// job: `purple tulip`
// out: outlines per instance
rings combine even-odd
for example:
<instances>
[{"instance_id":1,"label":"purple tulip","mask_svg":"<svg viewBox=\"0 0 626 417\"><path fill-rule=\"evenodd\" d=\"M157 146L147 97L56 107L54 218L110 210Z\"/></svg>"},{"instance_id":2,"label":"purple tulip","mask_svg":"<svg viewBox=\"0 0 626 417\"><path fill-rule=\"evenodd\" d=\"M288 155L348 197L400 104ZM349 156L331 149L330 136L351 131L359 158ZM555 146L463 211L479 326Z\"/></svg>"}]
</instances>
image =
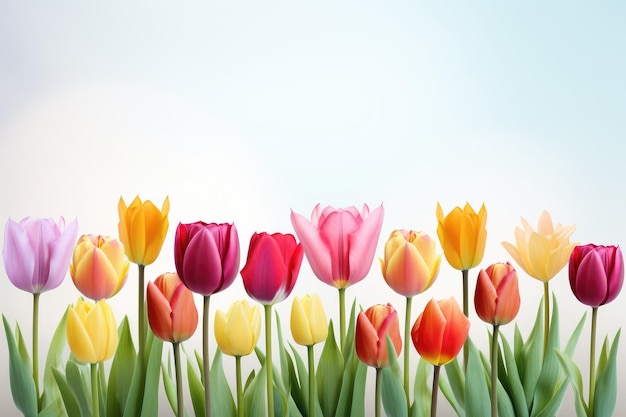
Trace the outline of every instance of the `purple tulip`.
<instances>
[{"instance_id":1,"label":"purple tulip","mask_svg":"<svg viewBox=\"0 0 626 417\"><path fill-rule=\"evenodd\" d=\"M588 244L575 247L570 257L569 266L569 278L571 289L578 300L584 304L593 307L598 307L608 303L615 299L623 286L624 278L624 260L620 249L616 246L600 246L593 244Z\"/></svg>"},{"instance_id":2,"label":"purple tulip","mask_svg":"<svg viewBox=\"0 0 626 417\"><path fill-rule=\"evenodd\" d=\"M72 221L66 227L64 217L60 218L58 224L52 219L41 219L26 217L18 223L10 219L6 222L3 252L2 252L5 269L10 281L18 288L33 294L38 294L58 287L63 281L67 273L73 248L76 241L78 230L78 224L76 220Z\"/></svg>"}]
</instances>

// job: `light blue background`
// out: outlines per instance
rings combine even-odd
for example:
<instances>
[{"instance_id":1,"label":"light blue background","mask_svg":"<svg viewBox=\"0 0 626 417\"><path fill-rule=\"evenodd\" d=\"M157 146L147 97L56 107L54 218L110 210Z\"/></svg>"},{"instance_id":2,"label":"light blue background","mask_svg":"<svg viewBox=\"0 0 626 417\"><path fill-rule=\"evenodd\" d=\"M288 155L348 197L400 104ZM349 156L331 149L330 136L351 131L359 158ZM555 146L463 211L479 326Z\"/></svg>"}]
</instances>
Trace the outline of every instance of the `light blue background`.
<instances>
[{"instance_id":1,"label":"light blue background","mask_svg":"<svg viewBox=\"0 0 626 417\"><path fill-rule=\"evenodd\" d=\"M179 221L235 222L242 241L242 267L253 231L292 232L290 208L308 216L314 205L384 205L386 214L376 256L393 228L410 228L436 235L435 208L439 200L445 212L468 201L477 209L484 202L488 211L488 241L483 266L511 259L499 243L512 240L521 215L535 226L542 210L547 209L557 223L578 225L572 239L580 243L621 244L626 238L624 210L626 106L626 5L622 2L358 2L207 2L194 4L109 2L98 5L81 2L2 2L0 12L0 221L28 216L78 218L81 233L117 234L117 202L121 195L129 203L137 194L160 205L167 194L171 200L170 229L160 258L146 270L148 280L173 269L173 235ZM59 316L79 295L69 277L58 290L42 295L41 349L44 353ZM346 293L350 304L355 297L362 306L391 301L402 313L405 301L386 287L375 259L370 275ZM19 322L30 345L31 296L12 287L3 271L0 278L0 309L11 322ZM551 283L562 310L562 341L587 309L572 296L564 269ZM430 297L461 297L460 274L444 262L435 286L415 300L413 321ZM316 291L323 297L329 318L337 320L336 291L316 280L305 260L294 296ZM542 293L542 285L519 271L523 302L518 324L526 336ZM599 340L623 327L623 293L615 302L599 309ZM119 319L126 313L135 329L136 268L132 266L126 288L111 300ZM2 415L15 415L8 386L7 343L0 345L0 376ZM232 287L212 298L212 312L246 296L239 278ZM587 388L589 323L575 352ZM471 336L486 349L487 327L474 316ZM625 387L624 353L619 353L619 387ZM561 415L573 415L573 401L570 388ZM290 299L277 306L287 324ZM200 331L186 345L200 349ZM442 396L439 415L452 415ZM626 411L626 399L619 397L616 414ZM252 356L245 366L257 367ZM367 383L373 387L373 370Z\"/></svg>"}]
</instances>

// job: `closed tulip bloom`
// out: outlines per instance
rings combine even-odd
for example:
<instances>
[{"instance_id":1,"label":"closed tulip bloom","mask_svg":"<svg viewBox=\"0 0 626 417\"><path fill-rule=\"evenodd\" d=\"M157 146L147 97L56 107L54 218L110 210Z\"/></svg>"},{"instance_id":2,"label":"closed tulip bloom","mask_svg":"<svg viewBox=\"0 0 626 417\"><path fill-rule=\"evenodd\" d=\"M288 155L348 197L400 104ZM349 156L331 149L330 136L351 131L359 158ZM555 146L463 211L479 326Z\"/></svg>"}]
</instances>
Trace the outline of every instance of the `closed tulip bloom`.
<instances>
[{"instance_id":1,"label":"closed tulip bloom","mask_svg":"<svg viewBox=\"0 0 626 417\"><path fill-rule=\"evenodd\" d=\"M345 288L362 280L370 271L381 229L384 213L382 205L371 212L365 203L360 211L354 206L338 209L329 206L322 209L318 203L314 209L310 221L303 216L292 211L291 220L296 233L302 244L308 261L315 275L323 282L339 289Z\"/></svg>"},{"instance_id":2,"label":"closed tulip bloom","mask_svg":"<svg viewBox=\"0 0 626 417\"><path fill-rule=\"evenodd\" d=\"M391 234L385 245L384 260L380 259L381 268L383 276L388 285L396 292L408 298L426 291L434 282L438 274L441 261L441 254L436 253L435 241L424 232L419 232L403 230L395 230Z\"/></svg>"},{"instance_id":3,"label":"closed tulip bloom","mask_svg":"<svg viewBox=\"0 0 626 417\"><path fill-rule=\"evenodd\" d=\"M176 231L174 249L174 256L177 273L184 284L193 292L208 296L228 288L233 282L238 272L240 260L240 245L237 230L234 224L221 223L223 224L212 223L208 224L200 221L195 223L185 224L179 223Z\"/></svg>"},{"instance_id":4,"label":"closed tulip bloom","mask_svg":"<svg viewBox=\"0 0 626 417\"><path fill-rule=\"evenodd\" d=\"M475 308L478 315L484 322L496 325L502 325L511 322L516 316L520 307L520 297L517 273L511 264L507 263L496 263L491 265L485 270L479 271L474 299Z\"/></svg>"},{"instance_id":5,"label":"closed tulip bloom","mask_svg":"<svg viewBox=\"0 0 626 417\"><path fill-rule=\"evenodd\" d=\"M463 209L456 207L444 217L443 210L438 202L436 214L438 222L437 232L439 240L442 246L444 254L449 264L454 268L458 270L468 270L478 265L483 259L487 234L486 227L487 212L484 203L477 214L468 202Z\"/></svg>"},{"instance_id":6,"label":"closed tulip bloom","mask_svg":"<svg viewBox=\"0 0 626 417\"><path fill-rule=\"evenodd\" d=\"M131 262L140 265L148 265L153 263L157 258L160 252L168 230L169 225L168 216L170 207L169 198L166 197L160 211L149 199L142 203L138 195L128 207L121 196L118 205L119 221L118 225L119 237L124 246L127 256Z\"/></svg>"},{"instance_id":7,"label":"closed tulip bloom","mask_svg":"<svg viewBox=\"0 0 626 417\"><path fill-rule=\"evenodd\" d=\"M436 366L444 365L450 362L457 356L464 344L469 332L470 322L460 309L453 297L437 301L431 299L427 304L423 312L419 315L414 324L411 333L411 337L416 350L424 360Z\"/></svg>"},{"instance_id":8,"label":"closed tulip bloom","mask_svg":"<svg viewBox=\"0 0 626 417\"><path fill-rule=\"evenodd\" d=\"M127 278L130 263L125 253L122 243L118 240L110 236L103 236L90 234L81 236L75 246L70 271L71 278L79 291L87 297L93 300L98 300L114 296L123 286Z\"/></svg>"},{"instance_id":9,"label":"closed tulip bloom","mask_svg":"<svg viewBox=\"0 0 626 417\"><path fill-rule=\"evenodd\" d=\"M245 356L250 354L254 350L259 338L261 327L261 316L259 306L250 307L252 306L245 300L233 302L226 313L218 309L215 316L214 327L215 337L220 350L224 353L231 356Z\"/></svg>"},{"instance_id":10,"label":"closed tulip bloom","mask_svg":"<svg viewBox=\"0 0 626 417\"><path fill-rule=\"evenodd\" d=\"M355 333L355 346L357 355L362 362L369 366L380 368L388 366L388 358L386 337L389 336L396 351L396 355L400 354L402 347L402 342L399 327L399 320L396 311L391 304L379 304L370 307L364 312L360 312L357 318Z\"/></svg>"},{"instance_id":11,"label":"closed tulip bloom","mask_svg":"<svg viewBox=\"0 0 626 417\"><path fill-rule=\"evenodd\" d=\"M118 341L118 329L112 309L104 299L94 304L92 302L79 299L77 303L69 309L66 325L66 335L70 350L77 360L88 363L97 363L111 358L117 349Z\"/></svg>"},{"instance_id":12,"label":"closed tulip bloom","mask_svg":"<svg viewBox=\"0 0 626 417\"><path fill-rule=\"evenodd\" d=\"M12 284L22 290L34 294L42 293L58 287L63 281L67 273L67 269L74 244L77 236L78 224L75 220L66 225L62 216L57 223L52 219L41 219L26 217L18 223L10 219L6 222L2 256L7 275Z\"/></svg>"},{"instance_id":13,"label":"closed tulip bloom","mask_svg":"<svg viewBox=\"0 0 626 417\"><path fill-rule=\"evenodd\" d=\"M602 246L590 244L575 247L572 252L569 263L569 278L571 289L578 300L584 304L593 307L598 307L614 300L621 291L624 280L624 262L621 250L616 246Z\"/></svg>"},{"instance_id":14,"label":"closed tulip bloom","mask_svg":"<svg viewBox=\"0 0 626 417\"><path fill-rule=\"evenodd\" d=\"M271 305L281 301L288 297L296 282L302 261L303 255L302 245L296 242L295 237L290 234L280 234L254 233L250 242L246 264L241 271L244 287L249 296L260 303L266 305Z\"/></svg>"},{"instance_id":15,"label":"closed tulip bloom","mask_svg":"<svg viewBox=\"0 0 626 417\"><path fill-rule=\"evenodd\" d=\"M515 227L515 246L508 242L502 242L503 246L519 266L530 276L543 282L547 282L555 276L568 262L571 253L576 243L569 243L569 238L575 229L575 225L563 226L559 224L553 225L550 214L544 210L540 217L537 231L523 218L521 218L523 228Z\"/></svg>"},{"instance_id":16,"label":"closed tulip bloom","mask_svg":"<svg viewBox=\"0 0 626 417\"><path fill-rule=\"evenodd\" d=\"M147 312L149 324L154 334L162 340L175 343L187 340L194 334L198 323L198 315L192 292L186 287L176 273L167 273L160 275L154 282L149 282L147 288Z\"/></svg>"},{"instance_id":17,"label":"closed tulip bloom","mask_svg":"<svg viewBox=\"0 0 626 417\"><path fill-rule=\"evenodd\" d=\"M303 296L302 298L295 297L292 304L290 325L293 338L298 345L311 346L324 341L328 335L328 323L322 303L317 294Z\"/></svg>"}]
</instances>

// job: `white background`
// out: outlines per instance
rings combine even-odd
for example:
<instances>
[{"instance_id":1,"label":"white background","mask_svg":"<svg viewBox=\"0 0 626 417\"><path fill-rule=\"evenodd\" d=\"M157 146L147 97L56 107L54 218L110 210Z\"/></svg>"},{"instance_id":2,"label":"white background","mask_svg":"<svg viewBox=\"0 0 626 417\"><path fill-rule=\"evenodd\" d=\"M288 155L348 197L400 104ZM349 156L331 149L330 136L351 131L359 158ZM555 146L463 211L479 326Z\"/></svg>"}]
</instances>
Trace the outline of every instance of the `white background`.
<instances>
[{"instance_id":1,"label":"white background","mask_svg":"<svg viewBox=\"0 0 626 417\"><path fill-rule=\"evenodd\" d=\"M173 236L178 221L235 222L241 237L243 267L250 237L254 231L294 232L289 219L290 209L308 216L316 202L337 207L384 204L385 216L377 258L389 233L396 228L423 230L436 237L436 204L441 201L445 213L467 201L477 209L484 202L488 210L486 255L480 267L510 259L500 242L511 241L521 215L535 226L542 210L547 209L558 223L578 225L572 239L580 243L621 244L626 237L624 151L626 74L626 6L619 2L526 2L522 5L483 1L434 3L399 2L221 2L193 4L108 2L100 5L66 1L21 3L0 1L0 221L28 216L77 218L82 233L117 235L117 202L121 195L129 203L137 194L160 205L167 194L171 200L170 229L159 260L147 268L147 280L173 269ZM41 297L41 357L64 309L80 295L68 276L62 287ZM375 259L369 277L347 291L348 305L356 298L361 306L390 302L403 314L405 300L386 287ZM0 310L12 323L19 322L29 346L32 296L13 287L2 270L0 274ZM573 298L565 269L550 282L561 308L563 342L587 308ZM317 281L305 260L293 294L320 293L330 319L338 320L336 290ZM413 321L430 297L461 296L460 274L444 262L434 288L415 298ZM542 285L519 270L523 304L517 323L527 336L542 293ZM132 266L126 287L111 300L119 321L126 313L136 329L136 266ZM599 310L599 343L623 326L623 295ZM15 415L9 388L7 346L0 342L0 415ZM231 288L212 297L212 312L246 296L239 276ZM575 353L587 388L589 319ZM488 328L473 315L471 336L485 350ZM277 306L287 329L291 298ZM573 415L573 400L570 388L560 414ZM625 387L624 353L618 357L619 387ZM200 330L185 346L200 349ZM626 411L626 398L619 397L616 414ZM452 414L440 396L440 416ZM256 359L249 357L245 366L256 368ZM170 415L169 407L162 405L161 415ZM513 324L503 334L512 335Z\"/></svg>"}]
</instances>

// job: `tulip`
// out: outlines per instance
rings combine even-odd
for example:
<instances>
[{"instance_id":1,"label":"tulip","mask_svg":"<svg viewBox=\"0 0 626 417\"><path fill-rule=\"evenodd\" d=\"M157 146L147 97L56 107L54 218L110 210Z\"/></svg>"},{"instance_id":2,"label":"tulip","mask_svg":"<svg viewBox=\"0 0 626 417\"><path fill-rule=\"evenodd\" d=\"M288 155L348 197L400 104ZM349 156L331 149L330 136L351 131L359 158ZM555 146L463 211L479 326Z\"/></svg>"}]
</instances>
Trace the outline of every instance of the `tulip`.
<instances>
[{"instance_id":1,"label":"tulip","mask_svg":"<svg viewBox=\"0 0 626 417\"><path fill-rule=\"evenodd\" d=\"M411 338L416 349L423 359L436 366L444 365L452 361L459 353L469 333L470 322L460 309L453 297L437 301L431 299L427 304L423 312L419 315L414 324L411 333Z\"/></svg>"},{"instance_id":2,"label":"tulip","mask_svg":"<svg viewBox=\"0 0 626 417\"><path fill-rule=\"evenodd\" d=\"M95 304L89 301L78 299L77 303L69 309L66 325L66 332L69 348L76 359L82 362L91 363L97 363L111 358L115 353L118 342L118 330L113 312L106 300L102 299Z\"/></svg>"},{"instance_id":3,"label":"tulip","mask_svg":"<svg viewBox=\"0 0 626 417\"><path fill-rule=\"evenodd\" d=\"M193 293L186 287L176 273L166 273L159 276L154 282L149 282L147 288L147 310L149 323L154 334L162 340L176 343L189 339L196 330L198 322L198 313L193 298Z\"/></svg>"},{"instance_id":4,"label":"tulip","mask_svg":"<svg viewBox=\"0 0 626 417\"><path fill-rule=\"evenodd\" d=\"M166 197L160 211L149 199L142 203L141 199L137 196L128 207L121 196L118 204L119 220L118 228L119 232L119 237L125 248L126 254L131 262L140 265L148 265L153 263L159 255L166 236L169 225L168 216L170 207L169 198Z\"/></svg>"},{"instance_id":5,"label":"tulip","mask_svg":"<svg viewBox=\"0 0 626 417\"><path fill-rule=\"evenodd\" d=\"M276 233L271 235L266 233L254 233L250 241L246 264L241 271L244 287L248 295L258 302L264 305L265 315L265 324L267 379L267 398L268 416L274 416L272 366L271 333L271 313L272 305L285 299L291 292L297 279L303 256L302 244L297 243L294 235Z\"/></svg>"},{"instance_id":6,"label":"tulip","mask_svg":"<svg viewBox=\"0 0 626 417\"><path fill-rule=\"evenodd\" d=\"M601 246L593 244L588 244L574 247L569 260L569 278L571 289L578 300L592 308L592 315L590 345L590 364L588 410L594 410L594 401L596 386L596 359L595 351L596 339L597 317L598 308L614 300L620 292L624 281L624 262L622 252L618 246Z\"/></svg>"},{"instance_id":7,"label":"tulip","mask_svg":"<svg viewBox=\"0 0 626 417\"><path fill-rule=\"evenodd\" d=\"M436 214L438 222L437 233L446 258L449 264L454 268L458 270L468 270L478 265L481 261L484 254L486 239L486 224L487 214L484 203L477 214L467 202L463 209L459 207L455 207L449 214L444 217L441 206L438 202Z\"/></svg>"},{"instance_id":8,"label":"tulip","mask_svg":"<svg viewBox=\"0 0 626 417\"><path fill-rule=\"evenodd\" d=\"M329 206L322 209L318 203L313 210L310 221L303 216L292 211L291 220L296 233L301 242L308 261L315 275L326 284L333 286L339 290L340 328L340 344L343 348L345 337L345 289L350 286L362 280L370 271L381 229L384 215L384 210L382 205L371 212L365 203L360 211L354 206L338 209Z\"/></svg>"},{"instance_id":9,"label":"tulip","mask_svg":"<svg viewBox=\"0 0 626 417\"><path fill-rule=\"evenodd\" d=\"M73 246L75 242L78 230L78 224L75 219L66 226L63 216L59 219L58 224L52 219L39 219L26 217L18 223L10 219L6 222L2 256L7 275L12 284L22 290L33 294L32 335L32 353L33 365L32 369L36 395L39 399L39 365L38 346L39 300L40 294L58 287L65 278Z\"/></svg>"},{"instance_id":10,"label":"tulip","mask_svg":"<svg viewBox=\"0 0 626 417\"><path fill-rule=\"evenodd\" d=\"M130 263L124 252L124 247L120 241L110 236L90 235L81 236L75 246L70 267L70 275L77 289L85 296L96 301L114 296L122 287L126 281Z\"/></svg>"},{"instance_id":11,"label":"tulip","mask_svg":"<svg viewBox=\"0 0 626 417\"><path fill-rule=\"evenodd\" d=\"M191 291L203 295L203 358L204 374L209 376L209 310L210 296L227 288L232 284L238 272L240 256L240 246L236 227L232 224L226 224L206 223L200 221L188 224L179 223L176 230L174 246L174 258L177 272L181 280ZM211 417L210 388L210 378L206 378L204 386L205 394L205 404L207 416Z\"/></svg>"},{"instance_id":12,"label":"tulip","mask_svg":"<svg viewBox=\"0 0 626 417\"><path fill-rule=\"evenodd\" d=\"M507 263L497 263L493 264L486 269L479 272L474 299L475 308L478 315L484 322L496 325L501 325L506 324L512 321L518 313L520 305L520 298L517 273L511 264Z\"/></svg>"},{"instance_id":13,"label":"tulip","mask_svg":"<svg viewBox=\"0 0 626 417\"><path fill-rule=\"evenodd\" d=\"M305 346L311 346L321 342L325 341L328 335L328 323L321 300L317 294L303 296L302 298L295 297L292 304L290 325L293 338L297 344Z\"/></svg>"},{"instance_id":14,"label":"tulip","mask_svg":"<svg viewBox=\"0 0 626 417\"><path fill-rule=\"evenodd\" d=\"M434 371L431 401L431 417L437 416L437 400L439 381L439 377L441 366L451 362L458 354L464 345L469 333L470 321L459 307L453 297L437 301L431 299L416 320L411 331L411 338L416 349L422 358L434 366Z\"/></svg>"}]
</instances>

